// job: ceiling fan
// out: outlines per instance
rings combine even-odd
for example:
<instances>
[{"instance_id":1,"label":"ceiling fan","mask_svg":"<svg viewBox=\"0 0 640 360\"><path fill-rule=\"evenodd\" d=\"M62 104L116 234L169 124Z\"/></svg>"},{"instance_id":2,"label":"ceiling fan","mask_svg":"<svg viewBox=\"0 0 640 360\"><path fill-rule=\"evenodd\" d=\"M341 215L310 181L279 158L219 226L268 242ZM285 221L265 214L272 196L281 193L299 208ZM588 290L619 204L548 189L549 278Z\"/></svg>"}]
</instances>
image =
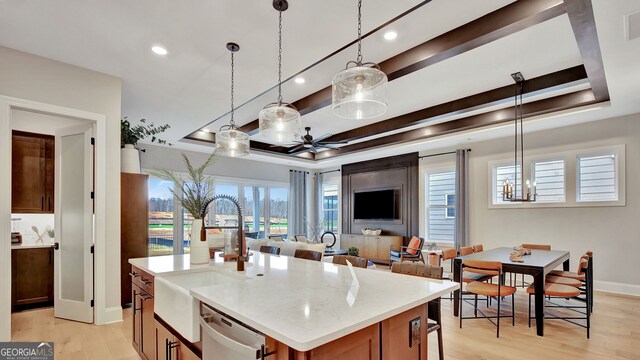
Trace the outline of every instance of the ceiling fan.
<instances>
[{"instance_id":1,"label":"ceiling fan","mask_svg":"<svg viewBox=\"0 0 640 360\"><path fill-rule=\"evenodd\" d=\"M339 149L339 145L343 144L347 144L347 141L341 141L325 142L322 140L329 138L333 134L326 134L315 139L313 137L310 133L312 127L305 127L306 135L302 135L301 138L302 141L296 141L299 145L294 147L288 151L288 153L311 152L317 154L319 148L335 149Z\"/></svg>"}]
</instances>

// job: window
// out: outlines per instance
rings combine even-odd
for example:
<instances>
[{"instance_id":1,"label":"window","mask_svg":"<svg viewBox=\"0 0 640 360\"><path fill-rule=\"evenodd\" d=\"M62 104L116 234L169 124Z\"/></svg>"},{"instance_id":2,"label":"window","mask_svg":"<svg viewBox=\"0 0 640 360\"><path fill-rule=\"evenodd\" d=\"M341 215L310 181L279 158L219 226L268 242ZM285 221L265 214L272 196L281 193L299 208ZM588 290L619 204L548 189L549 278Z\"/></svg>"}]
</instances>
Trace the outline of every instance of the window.
<instances>
[{"instance_id":1,"label":"window","mask_svg":"<svg viewBox=\"0 0 640 360\"><path fill-rule=\"evenodd\" d=\"M269 234L274 235L283 235L284 238L288 233L288 189L280 187L269 187L269 194L270 201L269 208L270 212L269 227Z\"/></svg>"},{"instance_id":2,"label":"window","mask_svg":"<svg viewBox=\"0 0 640 360\"><path fill-rule=\"evenodd\" d=\"M426 236L429 241L454 241L455 195L455 171L450 171L430 172L426 177Z\"/></svg>"},{"instance_id":3,"label":"window","mask_svg":"<svg viewBox=\"0 0 640 360\"><path fill-rule=\"evenodd\" d=\"M537 202L565 202L565 160L552 160L550 161L532 161L533 187L530 191L537 194L536 199Z\"/></svg>"},{"instance_id":4,"label":"window","mask_svg":"<svg viewBox=\"0 0 640 360\"><path fill-rule=\"evenodd\" d=\"M174 235L174 198L169 189L173 189L173 182L150 178L149 181L149 204L148 223L149 239L148 243L149 249L149 256L166 255L173 253Z\"/></svg>"},{"instance_id":5,"label":"window","mask_svg":"<svg viewBox=\"0 0 640 360\"><path fill-rule=\"evenodd\" d=\"M264 238L265 236L264 208L265 202L265 188L260 186L244 186L244 196L243 209L245 232L252 235L251 237L258 238Z\"/></svg>"},{"instance_id":6,"label":"window","mask_svg":"<svg viewBox=\"0 0 640 360\"><path fill-rule=\"evenodd\" d=\"M578 155L577 162L577 201L585 202L588 201L618 201L617 174L617 166L616 155L612 153L600 155L587 155L589 156Z\"/></svg>"},{"instance_id":7,"label":"window","mask_svg":"<svg viewBox=\"0 0 640 360\"><path fill-rule=\"evenodd\" d=\"M338 233L338 184L327 184L323 186L323 190L322 213L324 224L325 231L330 231L334 233Z\"/></svg>"},{"instance_id":8,"label":"window","mask_svg":"<svg viewBox=\"0 0 640 360\"><path fill-rule=\"evenodd\" d=\"M503 201L503 188L506 182L512 184L516 184L516 178L518 182L515 190L517 198L522 196L521 169L520 163L518 164L517 169L514 169L514 165L498 165L493 167L493 177L495 186L494 189L493 204L500 204L511 203L508 201Z\"/></svg>"}]
</instances>

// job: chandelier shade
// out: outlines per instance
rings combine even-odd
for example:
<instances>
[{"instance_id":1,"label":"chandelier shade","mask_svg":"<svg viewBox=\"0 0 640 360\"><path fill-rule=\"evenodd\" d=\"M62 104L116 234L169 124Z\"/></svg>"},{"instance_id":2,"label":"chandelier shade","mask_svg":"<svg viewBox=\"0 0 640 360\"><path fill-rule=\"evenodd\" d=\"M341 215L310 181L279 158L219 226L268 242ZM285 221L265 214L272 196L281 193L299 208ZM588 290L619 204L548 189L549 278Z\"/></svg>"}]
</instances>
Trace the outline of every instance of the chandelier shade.
<instances>
[{"instance_id":1,"label":"chandelier shade","mask_svg":"<svg viewBox=\"0 0 640 360\"><path fill-rule=\"evenodd\" d=\"M381 71L373 64L356 65L357 66L349 67L335 75L332 82L332 107L334 114L341 118L352 119L367 119L376 117L385 113L387 109L387 104L386 91L388 80L386 74Z\"/></svg>"},{"instance_id":2,"label":"chandelier shade","mask_svg":"<svg viewBox=\"0 0 640 360\"><path fill-rule=\"evenodd\" d=\"M292 105L284 103L272 103L264 107L259 114L259 132L260 136L273 142L280 144L289 143L300 140L301 134L301 118L299 112Z\"/></svg>"},{"instance_id":3,"label":"chandelier shade","mask_svg":"<svg viewBox=\"0 0 640 360\"><path fill-rule=\"evenodd\" d=\"M221 129L216 135L217 154L230 157L239 157L249 155L250 143L249 136L245 133L234 128Z\"/></svg>"}]
</instances>

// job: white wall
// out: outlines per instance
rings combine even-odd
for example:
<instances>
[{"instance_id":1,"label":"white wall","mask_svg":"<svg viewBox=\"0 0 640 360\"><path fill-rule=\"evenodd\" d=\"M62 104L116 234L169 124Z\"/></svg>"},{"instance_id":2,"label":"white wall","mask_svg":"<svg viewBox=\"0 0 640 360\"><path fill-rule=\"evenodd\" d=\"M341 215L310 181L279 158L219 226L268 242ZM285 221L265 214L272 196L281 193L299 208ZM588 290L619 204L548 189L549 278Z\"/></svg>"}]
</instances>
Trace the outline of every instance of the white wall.
<instances>
[{"instance_id":1,"label":"white wall","mask_svg":"<svg viewBox=\"0 0 640 360\"><path fill-rule=\"evenodd\" d=\"M119 151L120 135L119 121L121 113L121 80L115 77L7 48L0 46L0 95L23 99L105 115L107 120L106 129L106 193L105 244L102 250L98 245L96 251L103 250L107 260L102 269L96 269L96 273L110 269L104 289L96 289L96 293L101 291L106 295L104 299L95 298L98 316L96 322L120 320L122 316L120 305L120 278L118 274L120 259L120 159ZM2 125L0 135L4 139L10 135L8 128ZM6 314L3 309L0 317L3 323L9 323L9 319L5 319ZM0 338L8 340L9 335L0 329ZM0 278L4 289L7 274Z\"/></svg>"},{"instance_id":2,"label":"white wall","mask_svg":"<svg viewBox=\"0 0 640 360\"><path fill-rule=\"evenodd\" d=\"M208 174L223 177L248 179L272 182L289 183L289 171L291 167L283 165L262 162L237 158L218 156L216 162L205 172ZM141 154L141 168L146 169L162 168L177 171L185 171L181 155L181 153L185 153L195 166L204 162L210 154L181 150L169 147L140 144L140 147L147 150Z\"/></svg>"},{"instance_id":3,"label":"white wall","mask_svg":"<svg viewBox=\"0 0 640 360\"><path fill-rule=\"evenodd\" d=\"M640 171L640 113L628 116L534 133L525 134L525 154L541 154L626 144L626 206L512 208L490 209L488 205L489 199L489 161L508 159L513 156L513 138L509 137L491 141L464 144L471 149L470 158L470 239L472 244L484 243L485 249L503 246L514 246L523 243L535 243L550 244L552 248L571 251L571 271L579 258L588 248L594 251L594 279L598 289L640 295L640 282L634 256L640 253L640 192L637 187ZM452 168L455 160L450 154L421 160L421 196L424 196L424 173L430 169L446 167ZM421 234L424 234L424 212L421 208ZM438 150L426 152L422 155L442 152Z\"/></svg>"}]
</instances>

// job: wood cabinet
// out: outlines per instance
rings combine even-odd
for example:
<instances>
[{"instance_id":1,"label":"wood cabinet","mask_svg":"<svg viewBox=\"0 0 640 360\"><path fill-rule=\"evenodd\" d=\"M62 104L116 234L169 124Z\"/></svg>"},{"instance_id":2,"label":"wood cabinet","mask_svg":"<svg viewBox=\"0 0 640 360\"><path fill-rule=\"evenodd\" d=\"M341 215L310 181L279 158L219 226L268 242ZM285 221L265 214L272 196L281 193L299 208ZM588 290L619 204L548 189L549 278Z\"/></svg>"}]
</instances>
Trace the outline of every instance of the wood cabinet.
<instances>
[{"instance_id":1,"label":"wood cabinet","mask_svg":"<svg viewBox=\"0 0 640 360\"><path fill-rule=\"evenodd\" d=\"M359 250L359 256L366 258L374 262L385 263L389 263L389 256L390 246L393 245L401 246L403 242L403 236L386 236L382 235L378 236L347 234L341 234L340 239L341 244L340 249L347 250L351 247L357 247Z\"/></svg>"},{"instance_id":2,"label":"wood cabinet","mask_svg":"<svg viewBox=\"0 0 640 360\"><path fill-rule=\"evenodd\" d=\"M132 258L148 257L148 175L140 174L121 173L121 304L124 306L132 302L131 293L132 295L131 282L129 278L129 265L128 260Z\"/></svg>"},{"instance_id":3,"label":"wood cabinet","mask_svg":"<svg viewBox=\"0 0 640 360\"><path fill-rule=\"evenodd\" d=\"M190 347L194 346L182 340L160 321L156 318L155 323L155 339L157 359L160 360L195 360L200 359L200 356L195 353Z\"/></svg>"},{"instance_id":4,"label":"wood cabinet","mask_svg":"<svg viewBox=\"0 0 640 360\"><path fill-rule=\"evenodd\" d=\"M300 352L270 338L267 338L267 349L274 352L274 359L313 360L346 359L360 359L364 360L379 359L393 359L426 360L428 355L427 350L427 315L428 305L424 304L390 318L311 350L304 352Z\"/></svg>"},{"instance_id":5,"label":"wood cabinet","mask_svg":"<svg viewBox=\"0 0 640 360\"><path fill-rule=\"evenodd\" d=\"M55 145L53 136L14 131L12 138L12 164L11 168L12 180L12 213L54 213L54 165Z\"/></svg>"},{"instance_id":6,"label":"wood cabinet","mask_svg":"<svg viewBox=\"0 0 640 360\"><path fill-rule=\"evenodd\" d=\"M53 279L54 275L53 260L53 247L45 248L28 248L24 249L18 248L12 249L11 257L12 265L12 309L15 310L24 305L31 305L40 303L49 304L53 302Z\"/></svg>"},{"instance_id":7,"label":"wood cabinet","mask_svg":"<svg viewBox=\"0 0 640 360\"><path fill-rule=\"evenodd\" d=\"M133 345L141 358L149 360L155 360L155 346L154 304L153 277L144 272L139 269L132 267L130 284L132 289L133 325Z\"/></svg>"}]
</instances>

